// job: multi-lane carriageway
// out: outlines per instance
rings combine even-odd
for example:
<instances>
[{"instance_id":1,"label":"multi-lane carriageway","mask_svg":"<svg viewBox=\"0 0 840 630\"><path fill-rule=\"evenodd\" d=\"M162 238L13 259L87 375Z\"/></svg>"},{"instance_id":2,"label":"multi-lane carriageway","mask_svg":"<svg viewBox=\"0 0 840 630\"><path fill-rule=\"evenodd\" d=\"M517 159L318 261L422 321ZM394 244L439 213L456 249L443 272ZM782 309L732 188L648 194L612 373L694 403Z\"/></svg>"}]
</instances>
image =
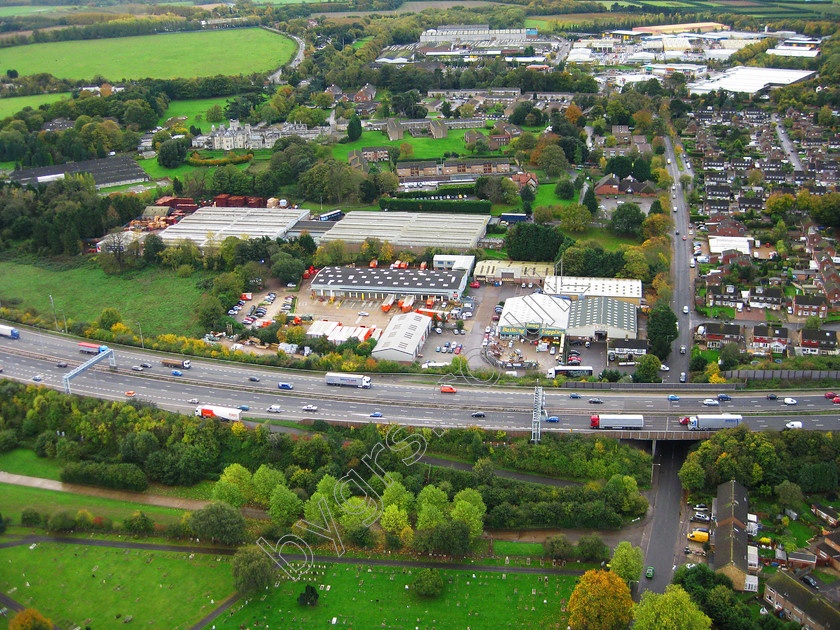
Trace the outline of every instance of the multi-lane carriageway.
<instances>
[{"instance_id":1,"label":"multi-lane carriageway","mask_svg":"<svg viewBox=\"0 0 840 630\"><path fill-rule=\"evenodd\" d=\"M73 393L117 400L125 399L127 390L168 410L191 413L195 406L191 398L206 404L250 407L243 417L273 417L291 420L310 418L349 422L368 422L371 413L380 412L383 416L375 421L426 426L455 427L477 426L497 430L530 432L533 389L521 387L502 387L461 378L452 381L458 391L454 394L442 394L436 377L420 375L373 375L372 389L337 388L326 385L322 374L190 358L193 366L180 377L171 375L172 370L161 365L161 360L172 356L134 348L115 346L117 370L111 372L105 364L76 377L72 383ZM613 436L642 439L700 439L709 435L705 432L687 432L678 422L681 417L703 413L740 413L753 430L781 430L792 417L803 421L803 429L832 430L840 429L840 412L821 392L795 392L796 406L784 406L781 392L778 400L768 400L762 392L732 393L732 399L710 409L701 403L711 395L673 386L681 400L668 401L668 392L580 392L581 399L569 398L570 390L546 390L545 409L560 418L560 423L543 423L543 431L588 431L592 413L645 415L645 431L609 431ZM6 378L30 383L37 374L42 385L62 390L62 374L89 359L78 351L79 339L22 328L20 340L0 338L0 365ZM141 372L132 371L130 367L148 362L152 367ZM266 408L278 403L284 412L270 415ZM278 381L292 383L294 390L277 390ZM302 411L305 405L317 405L317 413ZM475 410L485 412L485 418L470 417ZM588 403L596 396L603 404ZM67 368L56 367L62 361L69 363ZM252 375L261 381L250 382Z\"/></svg>"}]
</instances>

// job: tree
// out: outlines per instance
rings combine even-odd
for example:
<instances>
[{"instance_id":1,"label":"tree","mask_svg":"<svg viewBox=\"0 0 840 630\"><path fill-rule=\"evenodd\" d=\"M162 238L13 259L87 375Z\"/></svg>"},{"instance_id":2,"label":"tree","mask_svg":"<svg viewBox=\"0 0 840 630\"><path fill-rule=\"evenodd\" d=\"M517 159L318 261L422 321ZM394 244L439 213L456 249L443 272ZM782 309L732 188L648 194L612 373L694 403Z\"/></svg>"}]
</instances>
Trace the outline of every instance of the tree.
<instances>
[{"instance_id":1,"label":"tree","mask_svg":"<svg viewBox=\"0 0 840 630\"><path fill-rule=\"evenodd\" d=\"M599 209L593 186L588 186L586 192L583 197L582 203L589 211L593 217L597 215Z\"/></svg>"},{"instance_id":2,"label":"tree","mask_svg":"<svg viewBox=\"0 0 840 630\"><path fill-rule=\"evenodd\" d=\"M418 595L428 598L435 598L439 596L443 590L444 586L443 580L440 574L436 569L425 568L419 570L417 576L413 582L413 586Z\"/></svg>"},{"instance_id":3,"label":"tree","mask_svg":"<svg viewBox=\"0 0 840 630\"><path fill-rule=\"evenodd\" d=\"M186 146L179 140L170 139L162 143L158 151L157 160L158 164L166 168L174 168L183 163L186 158L187 153Z\"/></svg>"},{"instance_id":4,"label":"tree","mask_svg":"<svg viewBox=\"0 0 840 630\"><path fill-rule=\"evenodd\" d=\"M581 577L570 598L567 608L569 615L569 624L572 630L624 630L630 622L633 603L626 582L613 572L600 570L589 570Z\"/></svg>"},{"instance_id":5,"label":"tree","mask_svg":"<svg viewBox=\"0 0 840 630\"><path fill-rule=\"evenodd\" d=\"M468 526L471 540L474 540L480 537L483 531L483 514L475 504L465 500L454 500L454 504L449 516L455 522L462 522Z\"/></svg>"},{"instance_id":6,"label":"tree","mask_svg":"<svg viewBox=\"0 0 840 630\"><path fill-rule=\"evenodd\" d=\"M237 550L232 562L232 568L235 588L243 595L248 595L265 589L273 583L276 569L275 565L265 552L256 547L248 547Z\"/></svg>"},{"instance_id":7,"label":"tree","mask_svg":"<svg viewBox=\"0 0 840 630\"><path fill-rule=\"evenodd\" d=\"M706 481L705 469L694 459L688 459L683 464L678 474L683 488L691 492L695 492L704 488Z\"/></svg>"},{"instance_id":8,"label":"tree","mask_svg":"<svg viewBox=\"0 0 840 630\"><path fill-rule=\"evenodd\" d=\"M362 128L361 121L358 116L354 113L349 120L347 129L347 133L348 139L352 142L359 139L362 134Z\"/></svg>"},{"instance_id":9,"label":"tree","mask_svg":"<svg viewBox=\"0 0 840 630\"><path fill-rule=\"evenodd\" d=\"M205 114L205 118L207 122L214 123L223 121L225 117L223 109L220 105L214 105L209 108Z\"/></svg>"},{"instance_id":10,"label":"tree","mask_svg":"<svg viewBox=\"0 0 840 630\"><path fill-rule=\"evenodd\" d=\"M639 157L633 162L632 169L632 174L635 179L640 182L644 182L651 179L650 162L649 160L643 157Z\"/></svg>"},{"instance_id":11,"label":"tree","mask_svg":"<svg viewBox=\"0 0 840 630\"><path fill-rule=\"evenodd\" d=\"M549 145L543 149L537 161L538 166L544 170L548 176L554 177L558 175L570 166L564 151L559 145Z\"/></svg>"},{"instance_id":12,"label":"tree","mask_svg":"<svg viewBox=\"0 0 840 630\"><path fill-rule=\"evenodd\" d=\"M276 277L284 284L292 282L298 282L306 268L305 262L299 258L295 258L290 254L286 252L279 252L275 257L271 267L271 274Z\"/></svg>"},{"instance_id":13,"label":"tree","mask_svg":"<svg viewBox=\"0 0 840 630\"><path fill-rule=\"evenodd\" d=\"M609 225L610 230L619 235L639 236L645 217L638 205L634 203L623 203L614 210L611 217Z\"/></svg>"},{"instance_id":14,"label":"tree","mask_svg":"<svg viewBox=\"0 0 840 630\"><path fill-rule=\"evenodd\" d=\"M110 331L113 326L121 321L121 315L116 309L110 307L103 309L98 320L98 325L100 329Z\"/></svg>"},{"instance_id":15,"label":"tree","mask_svg":"<svg viewBox=\"0 0 840 630\"><path fill-rule=\"evenodd\" d=\"M727 343L721 348L719 356L719 363L720 369L724 371L733 369L739 365L741 361L741 354L740 349L737 343Z\"/></svg>"},{"instance_id":16,"label":"tree","mask_svg":"<svg viewBox=\"0 0 840 630\"><path fill-rule=\"evenodd\" d=\"M572 232L583 232L588 228L592 220L592 214L584 204L573 203L563 206L561 206L559 212L561 227Z\"/></svg>"},{"instance_id":17,"label":"tree","mask_svg":"<svg viewBox=\"0 0 840 630\"><path fill-rule=\"evenodd\" d=\"M774 491L778 497L780 504L788 508L798 509L801 504L804 500L804 496L800 487L796 484L786 480L774 487Z\"/></svg>"},{"instance_id":18,"label":"tree","mask_svg":"<svg viewBox=\"0 0 840 630\"><path fill-rule=\"evenodd\" d=\"M820 330L822 325L822 319L817 315L810 315L806 320L803 327L807 330Z\"/></svg>"},{"instance_id":19,"label":"tree","mask_svg":"<svg viewBox=\"0 0 840 630\"><path fill-rule=\"evenodd\" d=\"M609 548L597 533L593 533L582 536L578 542L576 547L576 551L581 560L592 562L597 562L606 560L609 556Z\"/></svg>"},{"instance_id":20,"label":"tree","mask_svg":"<svg viewBox=\"0 0 840 630\"><path fill-rule=\"evenodd\" d=\"M164 242L158 234L148 234L143 241L143 258L146 263L150 264L158 262L159 254L165 250L166 246Z\"/></svg>"},{"instance_id":21,"label":"tree","mask_svg":"<svg viewBox=\"0 0 840 630\"><path fill-rule=\"evenodd\" d=\"M14 79L18 78L19 74L17 70L15 69L7 69L6 74L8 78L13 80Z\"/></svg>"},{"instance_id":22,"label":"tree","mask_svg":"<svg viewBox=\"0 0 840 630\"><path fill-rule=\"evenodd\" d=\"M574 548L567 538L564 534L558 534L546 538L543 544L544 555L555 560L570 560L574 555Z\"/></svg>"},{"instance_id":23,"label":"tree","mask_svg":"<svg viewBox=\"0 0 840 630\"><path fill-rule=\"evenodd\" d=\"M512 260L531 261L554 261L563 238L562 235L553 227L540 225L528 222L518 222L508 230L505 236L505 241L509 256Z\"/></svg>"},{"instance_id":24,"label":"tree","mask_svg":"<svg viewBox=\"0 0 840 630\"><path fill-rule=\"evenodd\" d=\"M648 337L651 341L651 352L663 360L670 354L671 348L671 343L677 338L678 334L676 325L677 317L668 304L660 300L653 308L648 319Z\"/></svg>"},{"instance_id":25,"label":"tree","mask_svg":"<svg viewBox=\"0 0 840 630\"><path fill-rule=\"evenodd\" d=\"M405 142L400 145L400 154L401 158L405 159L410 158L414 153L414 149L412 144Z\"/></svg>"},{"instance_id":26,"label":"tree","mask_svg":"<svg viewBox=\"0 0 840 630\"><path fill-rule=\"evenodd\" d=\"M215 540L228 545L235 545L240 543L245 539L246 527L244 519L240 511L232 506L224 503L217 502L209 505L193 513L190 522L190 527L194 535L200 538Z\"/></svg>"},{"instance_id":27,"label":"tree","mask_svg":"<svg viewBox=\"0 0 840 630\"><path fill-rule=\"evenodd\" d=\"M711 626L711 619L703 613L681 586L670 583L663 594L657 594L651 591L644 592L640 602L635 608L633 614L633 630L660 630L664 628L678 628L682 630L708 630Z\"/></svg>"},{"instance_id":28,"label":"tree","mask_svg":"<svg viewBox=\"0 0 840 630\"><path fill-rule=\"evenodd\" d=\"M305 587L304 592L298 596L298 603L302 606L316 606L320 595L313 585L307 584Z\"/></svg>"},{"instance_id":29,"label":"tree","mask_svg":"<svg viewBox=\"0 0 840 630\"><path fill-rule=\"evenodd\" d=\"M658 372L661 364L660 358L653 354L645 354L639 359L637 367L633 374L633 382L638 383L652 383L659 382Z\"/></svg>"},{"instance_id":30,"label":"tree","mask_svg":"<svg viewBox=\"0 0 840 630\"><path fill-rule=\"evenodd\" d=\"M20 611L9 621L9 630L52 630L53 626L52 622L41 614L39 611L33 608L28 608Z\"/></svg>"},{"instance_id":31,"label":"tree","mask_svg":"<svg viewBox=\"0 0 840 630\"><path fill-rule=\"evenodd\" d=\"M380 519L380 524L383 530L397 534L407 527L409 527L408 513L393 503L385 508Z\"/></svg>"},{"instance_id":32,"label":"tree","mask_svg":"<svg viewBox=\"0 0 840 630\"><path fill-rule=\"evenodd\" d=\"M552 206L539 206L533 210L533 219L536 224L543 224L550 223L554 217L554 210Z\"/></svg>"},{"instance_id":33,"label":"tree","mask_svg":"<svg viewBox=\"0 0 840 630\"><path fill-rule=\"evenodd\" d=\"M634 547L630 542L622 541L617 546L614 551L613 556L610 562L610 570L618 575L627 582L634 582L640 579L643 566L643 553L641 547Z\"/></svg>"},{"instance_id":34,"label":"tree","mask_svg":"<svg viewBox=\"0 0 840 630\"><path fill-rule=\"evenodd\" d=\"M633 278L645 281L649 280L650 270L645 253L639 248L631 248L624 252L625 263L621 271L621 276L627 278Z\"/></svg>"},{"instance_id":35,"label":"tree","mask_svg":"<svg viewBox=\"0 0 840 630\"><path fill-rule=\"evenodd\" d=\"M565 200L573 199L575 190L573 182L568 178L561 178L555 186L554 191L558 198Z\"/></svg>"},{"instance_id":36,"label":"tree","mask_svg":"<svg viewBox=\"0 0 840 630\"><path fill-rule=\"evenodd\" d=\"M643 222L641 231L644 238L647 239L653 238L665 235L670 230L672 223L671 219L667 215L652 213Z\"/></svg>"},{"instance_id":37,"label":"tree","mask_svg":"<svg viewBox=\"0 0 840 630\"><path fill-rule=\"evenodd\" d=\"M269 505L271 496L275 488L280 485L285 486L285 478L282 472L273 468L266 464L262 464L252 477L252 481L253 497L256 502L265 507Z\"/></svg>"},{"instance_id":38,"label":"tree","mask_svg":"<svg viewBox=\"0 0 840 630\"><path fill-rule=\"evenodd\" d=\"M473 471L479 483L490 485L494 479L495 473L495 466L492 460L488 457L480 457L475 463L473 467Z\"/></svg>"}]
</instances>

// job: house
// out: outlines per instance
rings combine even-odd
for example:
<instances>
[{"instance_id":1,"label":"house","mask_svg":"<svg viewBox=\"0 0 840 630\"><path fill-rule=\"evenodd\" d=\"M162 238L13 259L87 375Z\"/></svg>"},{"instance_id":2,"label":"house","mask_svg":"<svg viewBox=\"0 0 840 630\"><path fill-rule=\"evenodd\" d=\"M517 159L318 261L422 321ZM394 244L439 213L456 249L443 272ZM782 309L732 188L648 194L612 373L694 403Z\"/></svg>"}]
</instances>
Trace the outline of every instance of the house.
<instances>
[{"instance_id":1,"label":"house","mask_svg":"<svg viewBox=\"0 0 840 630\"><path fill-rule=\"evenodd\" d=\"M395 118L389 118L386 123L386 133L390 141L402 140L404 136L405 130L401 122Z\"/></svg>"},{"instance_id":2,"label":"house","mask_svg":"<svg viewBox=\"0 0 840 630\"><path fill-rule=\"evenodd\" d=\"M793 301L793 314L799 317L807 317L812 315L816 315L823 318L827 315L828 306L824 297L815 295L795 295Z\"/></svg>"},{"instance_id":3,"label":"house","mask_svg":"<svg viewBox=\"0 0 840 630\"><path fill-rule=\"evenodd\" d=\"M378 147L363 147L360 151L365 160L369 162L374 162L389 161L389 147L385 146L380 146Z\"/></svg>"},{"instance_id":4,"label":"house","mask_svg":"<svg viewBox=\"0 0 840 630\"><path fill-rule=\"evenodd\" d=\"M467 173L476 174L506 174L511 172L511 166L508 158L474 158L476 159L456 160L450 160L443 163L443 174L447 175Z\"/></svg>"},{"instance_id":5,"label":"house","mask_svg":"<svg viewBox=\"0 0 840 630\"><path fill-rule=\"evenodd\" d=\"M355 114L361 118L368 118L374 114L379 106L378 102L372 101L368 102L353 103L355 104L353 106Z\"/></svg>"},{"instance_id":6,"label":"house","mask_svg":"<svg viewBox=\"0 0 840 630\"><path fill-rule=\"evenodd\" d=\"M731 285L724 287L718 284L707 284L706 303L706 307L726 307L737 308L741 303L740 297Z\"/></svg>"},{"instance_id":7,"label":"house","mask_svg":"<svg viewBox=\"0 0 840 630\"><path fill-rule=\"evenodd\" d=\"M748 521L749 505L749 497L746 488L734 480L718 485L715 506L716 526L720 528L731 523L742 529L746 530Z\"/></svg>"},{"instance_id":8,"label":"house","mask_svg":"<svg viewBox=\"0 0 840 630\"><path fill-rule=\"evenodd\" d=\"M698 337L705 342L708 349L714 349L719 348L728 343L738 343L743 340L743 334L741 325L712 322L698 326Z\"/></svg>"},{"instance_id":9,"label":"house","mask_svg":"<svg viewBox=\"0 0 840 630\"><path fill-rule=\"evenodd\" d=\"M840 570L840 532L835 532L825 536L822 542L818 543L816 547L817 556L821 563L830 566L836 570Z\"/></svg>"},{"instance_id":10,"label":"house","mask_svg":"<svg viewBox=\"0 0 840 630\"><path fill-rule=\"evenodd\" d=\"M423 161L418 161L398 162L396 165L396 173L398 178L411 177L431 177L439 174L438 164L433 160L425 160Z\"/></svg>"},{"instance_id":11,"label":"house","mask_svg":"<svg viewBox=\"0 0 840 630\"><path fill-rule=\"evenodd\" d=\"M538 177L532 172L520 172L512 175L511 178L521 191L527 185L532 191L536 191L539 185Z\"/></svg>"},{"instance_id":12,"label":"house","mask_svg":"<svg viewBox=\"0 0 840 630\"><path fill-rule=\"evenodd\" d=\"M715 572L723 574L731 579L735 590L751 592L758 592L758 578L750 572L758 569L757 548L749 546L746 528L748 520L748 494L746 489L736 481L732 480L718 486L715 504L716 526L714 532L714 549L713 564Z\"/></svg>"},{"instance_id":13,"label":"house","mask_svg":"<svg viewBox=\"0 0 840 630\"><path fill-rule=\"evenodd\" d=\"M826 506L818 502L816 502L811 504L811 511L819 518L826 522L832 528L837 527L840 522L840 514L837 510L830 506Z\"/></svg>"},{"instance_id":14,"label":"house","mask_svg":"<svg viewBox=\"0 0 840 630\"><path fill-rule=\"evenodd\" d=\"M788 328L766 325L756 325L753 329L753 339L751 343L751 348L757 352L767 352L781 354L785 352L790 342Z\"/></svg>"},{"instance_id":15,"label":"house","mask_svg":"<svg viewBox=\"0 0 840 630\"><path fill-rule=\"evenodd\" d=\"M772 310L780 310L784 301L784 297L782 289L778 287L765 287L760 286L751 288L748 302L750 307L759 308L769 308Z\"/></svg>"},{"instance_id":16,"label":"house","mask_svg":"<svg viewBox=\"0 0 840 630\"><path fill-rule=\"evenodd\" d=\"M376 88L369 83L367 83L354 95L353 100L356 103L361 103L372 102L376 95Z\"/></svg>"},{"instance_id":17,"label":"house","mask_svg":"<svg viewBox=\"0 0 840 630\"><path fill-rule=\"evenodd\" d=\"M624 144L630 142L630 133L629 126L625 125L612 125L611 131L611 135L614 136L619 144Z\"/></svg>"},{"instance_id":18,"label":"house","mask_svg":"<svg viewBox=\"0 0 840 630\"><path fill-rule=\"evenodd\" d=\"M787 572L779 571L770 576L766 583L764 594L764 600L776 615L795 622L810 630L833 630L840 627L840 611L822 597L820 593L809 588Z\"/></svg>"},{"instance_id":19,"label":"house","mask_svg":"<svg viewBox=\"0 0 840 630\"><path fill-rule=\"evenodd\" d=\"M707 184L705 188L706 197L709 199L729 200L731 198L732 192L731 186L727 184Z\"/></svg>"},{"instance_id":20,"label":"house","mask_svg":"<svg viewBox=\"0 0 840 630\"><path fill-rule=\"evenodd\" d=\"M599 180L595 185L594 191L596 195L614 195L619 194L619 188L620 180L613 174L609 174Z\"/></svg>"},{"instance_id":21,"label":"house","mask_svg":"<svg viewBox=\"0 0 840 630\"><path fill-rule=\"evenodd\" d=\"M331 85L325 89L325 92L332 95L334 100L336 103L349 101L349 98L343 92L341 88L335 85Z\"/></svg>"},{"instance_id":22,"label":"house","mask_svg":"<svg viewBox=\"0 0 840 630\"><path fill-rule=\"evenodd\" d=\"M801 340L800 347L802 354L821 355L837 355L837 335L836 331L803 329L801 332Z\"/></svg>"},{"instance_id":23,"label":"house","mask_svg":"<svg viewBox=\"0 0 840 630\"><path fill-rule=\"evenodd\" d=\"M630 360L646 355L648 350L648 341L640 339L609 339L608 357Z\"/></svg>"}]
</instances>

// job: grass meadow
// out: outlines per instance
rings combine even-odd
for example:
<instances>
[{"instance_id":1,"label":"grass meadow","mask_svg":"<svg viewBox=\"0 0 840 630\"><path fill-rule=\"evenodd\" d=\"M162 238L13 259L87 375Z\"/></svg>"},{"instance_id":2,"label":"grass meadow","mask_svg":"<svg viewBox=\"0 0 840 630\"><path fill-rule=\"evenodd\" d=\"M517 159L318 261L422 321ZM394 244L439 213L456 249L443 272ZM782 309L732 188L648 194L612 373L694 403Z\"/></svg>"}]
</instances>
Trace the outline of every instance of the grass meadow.
<instances>
[{"instance_id":1,"label":"grass meadow","mask_svg":"<svg viewBox=\"0 0 840 630\"><path fill-rule=\"evenodd\" d=\"M379 131L363 131L362 136L354 142L331 145L332 155L336 160L346 162L350 151L367 147L382 146L399 146L404 143L410 144L415 152L408 159L416 159L416 160L441 158L444 152L455 152L466 158L473 157L465 148L464 137L466 130L462 129L450 130L446 138L436 139L429 137L416 138L409 135L405 136L403 140L390 141L386 135ZM485 154L497 157L503 155L498 151Z\"/></svg>"},{"instance_id":2,"label":"grass meadow","mask_svg":"<svg viewBox=\"0 0 840 630\"><path fill-rule=\"evenodd\" d=\"M543 555L543 548L542 544L536 543L530 543L506 541L493 541L493 551L495 556L524 556L538 558Z\"/></svg>"},{"instance_id":3,"label":"grass meadow","mask_svg":"<svg viewBox=\"0 0 840 630\"><path fill-rule=\"evenodd\" d=\"M11 262L0 262L0 277L4 277L0 291L0 304L12 298L19 298L23 308L32 307L42 314L51 312L50 295L52 295L59 320L90 321L95 321L105 307L114 307L119 311L125 324L139 333L138 322L147 336L168 333L197 336L202 332L195 319L194 310L203 291L197 285L200 280L209 277L207 273L198 271L188 278L179 278L172 272L155 268L126 273L119 276L107 276L92 260L81 266L69 269L55 269Z\"/></svg>"},{"instance_id":4,"label":"grass meadow","mask_svg":"<svg viewBox=\"0 0 840 630\"><path fill-rule=\"evenodd\" d=\"M181 117L186 117L182 124L188 129L191 124L201 128L205 133L209 133L211 124L205 120L206 112L215 105L219 105L223 110L226 105L228 100L235 98L233 95L229 97L221 97L201 99L179 100L171 101L163 117L159 120L158 125L163 126L170 118Z\"/></svg>"},{"instance_id":5,"label":"grass meadow","mask_svg":"<svg viewBox=\"0 0 840 630\"><path fill-rule=\"evenodd\" d=\"M89 79L98 74L112 80L147 78L164 78L244 74L275 69L289 60L297 49L293 40L263 29L253 28L177 33L92 40L56 42L6 48L3 54L5 67L14 68L23 76L47 71L60 79Z\"/></svg>"},{"instance_id":6,"label":"grass meadow","mask_svg":"<svg viewBox=\"0 0 840 630\"><path fill-rule=\"evenodd\" d=\"M132 627L165 628L173 630L190 627L215 608L234 591L230 557L189 553L101 548L67 544L44 543L0 550L0 589L25 606L36 608L61 628L79 627L108 628L121 627L130 622Z\"/></svg>"},{"instance_id":7,"label":"grass meadow","mask_svg":"<svg viewBox=\"0 0 840 630\"><path fill-rule=\"evenodd\" d=\"M331 626L335 617L335 627L411 629L416 628L469 628L473 630L533 627L563 627L563 607L575 584L576 576L547 576L483 572L478 565L474 571L441 570L445 591L435 600L422 599L406 588L416 577L416 569L327 564L317 566L310 575L311 582L302 581L295 583L285 580L264 595L237 603L224 615L215 620L216 629L236 630L240 628L281 627L291 630ZM318 589L319 599L316 607L300 607L295 600L308 582Z\"/></svg>"},{"instance_id":8,"label":"grass meadow","mask_svg":"<svg viewBox=\"0 0 840 630\"><path fill-rule=\"evenodd\" d=\"M6 98L0 99L0 119L13 115L26 107L31 107L36 110L41 104L56 102L71 95L68 93L54 93L52 94L47 94Z\"/></svg>"}]
</instances>

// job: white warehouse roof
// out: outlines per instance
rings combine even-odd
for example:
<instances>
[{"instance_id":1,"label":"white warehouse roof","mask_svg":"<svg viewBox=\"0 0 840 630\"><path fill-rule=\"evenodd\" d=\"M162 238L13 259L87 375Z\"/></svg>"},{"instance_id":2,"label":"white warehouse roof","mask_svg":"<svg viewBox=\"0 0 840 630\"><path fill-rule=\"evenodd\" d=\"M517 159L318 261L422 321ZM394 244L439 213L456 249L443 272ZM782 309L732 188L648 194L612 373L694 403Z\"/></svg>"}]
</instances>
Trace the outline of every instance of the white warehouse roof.
<instances>
[{"instance_id":1,"label":"white warehouse roof","mask_svg":"<svg viewBox=\"0 0 840 630\"><path fill-rule=\"evenodd\" d=\"M302 209L282 208L210 207L200 208L176 224L165 229L160 235L166 245L173 245L182 240L188 239L194 242L200 248L212 242L218 245L227 237L232 236L243 239L258 238L266 236L272 239L284 237L293 226L309 214L308 210Z\"/></svg>"},{"instance_id":2,"label":"white warehouse roof","mask_svg":"<svg viewBox=\"0 0 840 630\"><path fill-rule=\"evenodd\" d=\"M548 276L544 283L544 291L551 295L565 295L579 298L590 297L609 297L628 300L640 300L642 296L642 281L635 279L606 278L567 276Z\"/></svg>"},{"instance_id":3,"label":"white warehouse roof","mask_svg":"<svg viewBox=\"0 0 840 630\"><path fill-rule=\"evenodd\" d=\"M726 237L712 236L708 238L710 253L714 254L718 254L728 250L735 250L746 255L750 255L752 237Z\"/></svg>"},{"instance_id":4,"label":"white warehouse roof","mask_svg":"<svg viewBox=\"0 0 840 630\"><path fill-rule=\"evenodd\" d=\"M378 360L383 359L398 361L413 361L416 357L426 339L431 327L432 318L415 312L396 315L388 324L372 353L373 358Z\"/></svg>"},{"instance_id":5,"label":"white warehouse roof","mask_svg":"<svg viewBox=\"0 0 840 630\"><path fill-rule=\"evenodd\" d=\"M466 214L352 211L322 236L321 243L339 240L349 244L362 244L369 236L388 242L396 248L415 248L436 247L466 250L475 247L484 234L490 217L486 215Z\"/></svg>"},{"instance_id":6,"label":"white warehouse roof","mask_svg":"<svg viewBox=\"0 0 840 630\"><path fill-rule=\"evenodd\" d=\"M534 294L510 298L505 301L504 308L499 320L499 327L503 334L508 330L531 328L549 329L563 331L567 328L571 306L570 301L545 294Z\"/></svg>"},{"instance_id":7,"label":"white warehouse roof","mask_svg":"<svg viewBox=\"0 0 840 630\"><path fill-rule=\"evenodd\" d=\"M694 82L687 85L690 94L704 94L717 90L753 94L760 92L768 88L788 85L811 78L817 74L813 71L771 68L737 66L727 70L711 79Z\"/></svg>"}]
</instances>

